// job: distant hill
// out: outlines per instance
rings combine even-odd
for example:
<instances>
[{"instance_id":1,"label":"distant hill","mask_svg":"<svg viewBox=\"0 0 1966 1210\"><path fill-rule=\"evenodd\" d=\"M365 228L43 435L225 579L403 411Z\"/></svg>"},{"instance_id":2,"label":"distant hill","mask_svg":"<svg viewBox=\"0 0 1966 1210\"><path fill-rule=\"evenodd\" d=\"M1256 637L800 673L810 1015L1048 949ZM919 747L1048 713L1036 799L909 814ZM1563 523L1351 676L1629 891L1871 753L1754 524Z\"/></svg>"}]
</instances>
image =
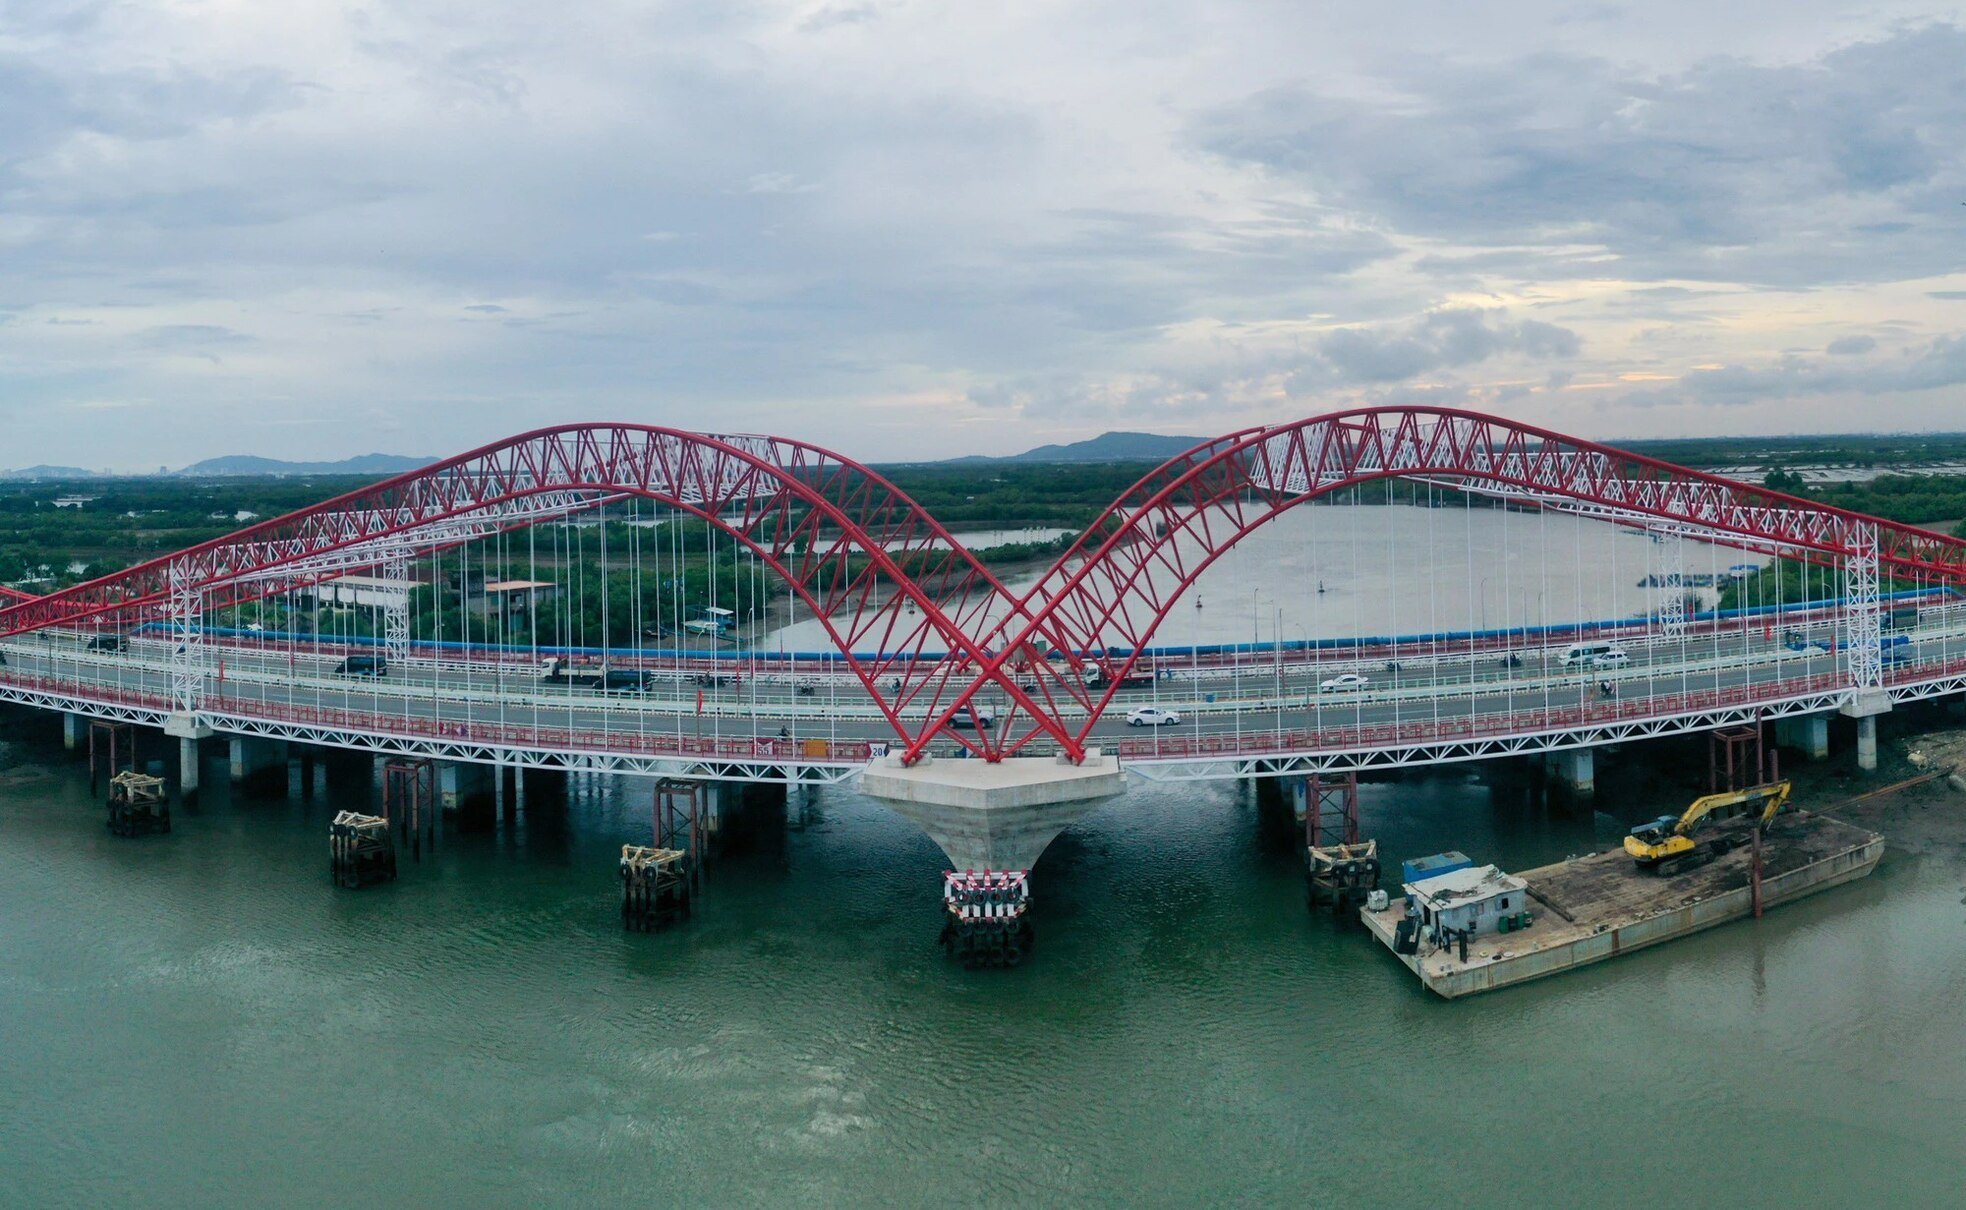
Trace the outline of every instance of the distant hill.
<instances>
[{"instance_id":1,"label":"distant hill","mask_svg":"<svg viewBox=\"0 0 1966 1210\"><path fill-rule=\"evenodd\" d=\"M69 480L102 478L102 473L77 467L41 464L35 466L13 470L0 471L0 480Z\"/></svg>"},{"instance_id":2,"label":"distant hill","mask_svg":"<svg viewBox=\"0 0 1966 1210\"><path fill-rule=\"evenodd\" d=\"M1203 442L1204 438L1134 432L1110 431L1094 438L1072 443L1041 446L1023 453L999 458L972 456L950 460L960 463L1006 462L1033 463L1079 463L1141 461L1160 462L1184 452Z\"/></svg>"},{"instance_id":3,"label":"distant hill","mask_svg":"<svg viewBox=\"0 0 1966 1210\"><path fill-rule=\"evenodd\" d=\"M236 455L206 459L172 473L181 477L246 477L308 475L392 475L420 468L437 459L383 454L368 454L331 462L294 462L254 456Z\"/></svg>"}]
</instances>

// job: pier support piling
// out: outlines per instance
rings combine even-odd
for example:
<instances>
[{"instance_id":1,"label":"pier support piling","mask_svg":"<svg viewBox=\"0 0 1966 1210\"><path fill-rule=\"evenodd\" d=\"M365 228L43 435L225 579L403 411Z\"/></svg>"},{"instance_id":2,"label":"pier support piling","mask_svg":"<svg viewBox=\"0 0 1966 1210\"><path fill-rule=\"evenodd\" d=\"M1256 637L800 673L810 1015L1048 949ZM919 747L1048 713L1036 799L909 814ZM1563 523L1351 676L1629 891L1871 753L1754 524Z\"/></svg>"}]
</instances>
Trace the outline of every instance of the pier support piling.
<instances>
[{"instance_id":1,"label":"pier support piling","mask_svg":"<svg viewBox=\"0 0 1966 1210\"><path fill-rule=\"evenodd\" d=\"M179 788L182 795L187 798L193 797L199 792L201 780L199 740L188 737L179 737Z\"/></svg>"},{"instance_id":2,"label":"pier support piling","mask_svg":"<svg viewBox=\"0 0 1966 1210\"><path fill-rule=\"evenodd\" d=\"M397 875L396 856L388 819L343 811L338 813L331 825L331 876L337 886L355 889L395 879Z\"/></svg>"},{"instance_id":3,"label":"pier support piling","mask_svg":"<svg viewBox=\"0 0 1966 1210\"><path fill-rule=\"evenodd\" d=\"M969 969L1018 966L1034 941L1034 926L1028 914L1030 901L1028 871L970 871L945 871L944 882L945 925L940 939L947 953Z\"/></svg>"},{"instance_id":4,"label":"pier support piling","mask_svg":"<svg viewBox=\"0 0 1966 1210\"><path fill-rule=\"evenodd\" d=\"M1572 795L1580 798L1594 796L1594 750L1587 747L1564 750L1550 754L1559 781Z\"/></svg>"},{"instance_id":5,"label":"pier support piling","mask_svg":"<svg viewBox=\"0 0 1966 1210\"><path fill-rule=\"evenodd\" d=\"M1767 756L1759 720L1753 723L1717 729L1709 733L1709 793L1716 793L1737 790L1762 784L1770 780Z\"/></svg>"},{"instance_id":6,"label":"pier support piling","mask_svg":"<svg viewBox=\"0 0 1966 1210\"><path fill-rule=\"evenodd\" d=\"M88 732L89 720L82 715L72 712L63 712L63 742L65 751L76 752L83 746Z\"/></svg>"},{"instance_id":7,"label":"pier support piling","mask_svg":"<svg viewBox=\"0 0 1966 1210\"><path fill-rule=\"evenodd\" d=\"M620 861L620 876L623 884L622 917L624 927L631 931L651 932L690 917L692 892L687 856L682 850L624 845Z\"/></svg>"},{"instance_id":8,"label":"pier support piling","mask_svg":"<svg viewBox=\"0 0 1966 1210\"><path fill-rule=\"evenodd\" d=\"M1778 744L1799 750L1809 761L1825 760L1829 754L1829 717L1826 713L1785 718L1776 722L1776 740Z\"/></svg>"},{"instance_id":9,"label":"pier support piling","mask_svg":"<svg viewBox=\"0 0 1966 1210\"><path fill-rule=\"evenodd\" d=\"M241 785L258 780L264 780L264 775L286 764L286 741L253 736L235 736L228 738L230 782L234 785Z\"/></svg>"},{"instance_id":10,"label":"pier support piling","mask_svg":"<svg viewBox=\"0 0 1966 1210\"><path fill-rule=\"evenodd\" d=\"M454 813L471 800L490 794L493 788L492 766L473 762L444 761L437 766L438 801L441 809L447 813Z\"/></svg>"},{"instance_id":11,"label":"pier support piling","mask_svg":"<svg viewBox=\"0 0 1966 1210\"><path fill-rule=\"evenodd\" d=\"M690 918L694 898L700 890L705 844L703 807L710 787L692 780L664 778L655 783L652 796L653 846L623 845L618 869L623 889L621 912L624 929L648 933Z\"/></svg>"},{"instance_id":12,"label":"pier support piling","mask_svg":"<svg viewBox=\"0 0 1966 1210\"><path fill-rule=\"evenodd\" d=\"M92 795L100 792L98 787L122 772L137 770L137 758L135 730L133 725L112 720L94 719L89 721L87 746L90 774L90 790Z\"/></svg>"},{"instance_id":13,"label":"pier support piling","mask_svg":"<svg viewBox=\"0 0 1966 1210\"><path fill-rule=\"evenodd\" d=\"M397 758L384 767L383 800L383 817L398 836L408 844L413 860L420 860L426 847L434 854L436 818L436 781L432 761Z\"/></svg>"},{"instance_id":14,"label":"pier support piling","mask_svg":"<svg viewBox=\"0 0 1966 1210\"><path fill-rule=\"evenodd\" d=\"M214 734L213 729L192 714L173 714L166 719L164 725L165 734L178 739L178 787L181 800L187 803L195 802L201 785L200 742Z\"/></svg>"},{"instance_id":15,"label":"pier support piling","mask_svg":"<svg viewBox=\"0 0 1966 1210\"><path fill-rule=\"evenodd\" d=\"M108 829L114 836L135 837L171 831L171 814L162 779L128 771L116 774L111 780L111 793L108 800Z\"/></svg>"},{"instance_id":16,"label":"pier support piling","mask_svg":"<svg viewBox=\"0 0 1966 1210\"><path fill-rule=\"evenodd\" d=\"M1316 774L1292 781L1293 805L1300 803L1304 829L1308 908L1314 911L1327 902L1338 920L1351 919L1379 884L1380 870L1375 841L1360 842L1358 781L1356 771L1339 774Z\"/></svg>"},{"instance_id":17,"label":"pier support piling","mask_svg":"<svg viewBox=\"0 0 1966 1210\"><path fill-rule=\"evenodd\" d=\"M1894 704L1886 691L1874 689L1858 689L1840 709L1841 714L1854 718L1857 724L1857 763L1861 771L1874 772L1878 766L1876 717L1891 710Z\"/></svg>"},{"instance_id":18,"label":"pier support piling","mask_svg":"<svg viewBox=\"0 0 1966 1210\"><path fill-rule=\"evenodd\" d=\"M317 762L304 752L298 750L299 745L289 745L289 754L286 761L289 799L295 801L311 800L315 795L315 786Z\"/></svg>"},{"instance_id":19,"label":"pier support piling","mask_svg":"<svg viewBox=\"0 0 1966 1210\"><path fill-rule=\"evenodd\" d=\"M1866 772L1874 772L1878 767L1877 719L1874 715L1868 715L1857 719L1857 761L1859 769Z\"/></svg>"}]
</instances>

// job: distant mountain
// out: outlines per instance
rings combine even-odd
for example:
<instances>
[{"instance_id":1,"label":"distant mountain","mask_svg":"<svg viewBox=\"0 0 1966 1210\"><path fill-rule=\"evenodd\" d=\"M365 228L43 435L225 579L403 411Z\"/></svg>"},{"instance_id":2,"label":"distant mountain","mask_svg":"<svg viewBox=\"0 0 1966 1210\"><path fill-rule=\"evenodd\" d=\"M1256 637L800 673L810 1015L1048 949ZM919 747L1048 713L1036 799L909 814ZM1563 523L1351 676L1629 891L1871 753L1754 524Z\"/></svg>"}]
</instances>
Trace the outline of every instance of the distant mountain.
<instances>
[{"instance_id":1,"label":"distant mountain","mask_svg":"<svg viewBox=\"0 0 1966 1210\"><path fill-rule=\"evenodd\" d=\"M381 454L369 454L331 462L296 462L253 456L237 455L208 458L173 473L181 477L229 477L315 475L392 475L420 468L437 459Z\"/></svg>"},{"instance_id":2,"label":"distant mountain","mask_svg":"<svg viewBox=\"0 0 1966 1210\"><path fill-rule=\"evenodd\" d=\"M0 480L70 480L104 478L101 472L93 471L78 467L41 464L35 466L13 470L0 471Z\"/></svg>"},{"instance_id":3,"label":"distant mountain","mask_svg":"<svg viewBox=\"0 0 1966 1210\"><path fill-rule=\"evenodd\" d=\"M1020 454L999 458L972 456L950 460L956 462L1083 463L1137 461L1161 462L1203 443L1204 438L1134 432L1110 431L1094 438L1072 443L1041 446Z\"/></svg>"}]
</instances>

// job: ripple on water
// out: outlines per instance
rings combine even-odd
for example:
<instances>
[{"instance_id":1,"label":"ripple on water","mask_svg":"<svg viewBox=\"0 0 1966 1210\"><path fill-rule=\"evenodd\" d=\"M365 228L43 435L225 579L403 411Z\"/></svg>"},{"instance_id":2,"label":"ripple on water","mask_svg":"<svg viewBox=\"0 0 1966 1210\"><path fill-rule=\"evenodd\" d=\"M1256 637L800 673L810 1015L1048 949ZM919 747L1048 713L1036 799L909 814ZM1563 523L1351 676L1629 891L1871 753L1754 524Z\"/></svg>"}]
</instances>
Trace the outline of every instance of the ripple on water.
<instances>
[{"instance_id":1,"label":"ripple on water","mask_svg":"<svg viewBox=\"0 0 1966 1210\"><path fill-rule=\"evenodd\" d=\"M0 1103L40 1107L0 1132L0 1161L24 1202L113 1203L139 1187L162 1203L300 1201L323 1190L375 1201L591 1202L629 1192L691 1202L925 1203L965 1189L1028 1202L1299 1200L1314 1186L1335 1200L1406 1201L1452 1186L1557 1195L1602 1180L1608 1141L1654 1135L1669 1112L1680 1163L1715 1172L1752 1160L1767 1199L1873 1200L1887 1171L1896 1196L1940 1195L1939 1161L1966 1162L1956 1130L1965 1084L1966 960L1957 864L1892 861L1873 883L1574 976L1452 1006L1433 1000L1360 934L1304 912L1300 862L1231 786L1140 786L1063 837L1037 869L1040 945L1016 972L964 972L936 950L938 852L903 820L847 792L826 790L811 826L711 868L697 920L662 935L620 931L613 857L645 825L646 794L593 783L560 820L540 809L521 828L452 833L393 885L352 895L326 885L326 804L230 799L222 786L167 839L112 841L74 766L33 745L0 747ZM1367 825L1394 856L1461 846L1518 866L1597 846L1597 822L1523 812L1463 776L1366 788ZM1500 1102L1543 1124L1499 1148L1441 1149L1411 1143L1469 1135L1469 1107ZM1870 1167L1840 1162L1848 1138L1862 1139Z\"/></svg>"}]
</instances>

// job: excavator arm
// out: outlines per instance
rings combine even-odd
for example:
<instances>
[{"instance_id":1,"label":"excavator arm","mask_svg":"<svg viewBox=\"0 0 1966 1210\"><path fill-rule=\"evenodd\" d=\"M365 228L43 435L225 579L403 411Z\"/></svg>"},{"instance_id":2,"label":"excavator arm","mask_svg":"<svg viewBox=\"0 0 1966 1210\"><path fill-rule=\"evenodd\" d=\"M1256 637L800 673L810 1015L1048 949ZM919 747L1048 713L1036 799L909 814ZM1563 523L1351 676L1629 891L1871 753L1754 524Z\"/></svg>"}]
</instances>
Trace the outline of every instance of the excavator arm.
<instances>
[{"instance_id":1,"label":"excavator arm","mask_svg":"<svg viewBox=\"0 0 1966 1210\"><path fill-rule=\"evenodd\" d=\"M1708 795L1696 799L1676 821L1670 815L1634 829L1624 842L1625 849L1641 866L1665 872L1681 868L1690 862L1697 864L1697 851L1702 847L1693 840L1693 834L1713 813L1737 807L1760 808L1758 824L1767 825L1788 801L1792 783L1782 781L1765 785ZM1724 836L1712 845L1712 851L1724 853L1731 844Z\"/></svg>"},{"instance_id":2,"label":"excavator arm","mask_svg":"<svg viewBox=\"0 0 1966 1210\"><path fill-rule=\"evenodd\" d=\"M1763 826L1770 822L1790 797L1792 783L1785 781L1704 796L1692 803L1674 828L1674 833L1687 837L1711 814L1738 806L1764 806L1759 821Z\"/></svg>"}]
</instances>

